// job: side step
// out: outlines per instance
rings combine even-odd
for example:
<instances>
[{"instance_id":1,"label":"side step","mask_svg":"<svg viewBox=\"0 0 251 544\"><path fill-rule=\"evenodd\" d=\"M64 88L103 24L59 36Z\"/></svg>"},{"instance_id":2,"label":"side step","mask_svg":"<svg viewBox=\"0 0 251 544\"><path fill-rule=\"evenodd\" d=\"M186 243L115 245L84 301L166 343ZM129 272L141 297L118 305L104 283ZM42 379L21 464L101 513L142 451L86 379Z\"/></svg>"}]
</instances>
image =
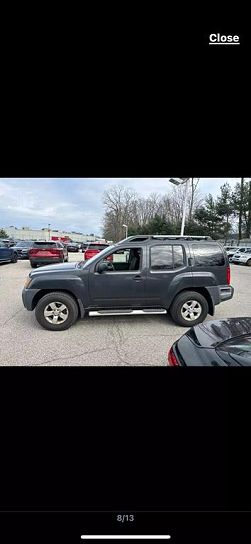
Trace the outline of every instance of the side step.
<instances>
[{"instance_id":1,"label":"side step","mask_svg":"<svg viewBox=\"0 0 251 544\"><path fill-rule=\"evenodd\" d=\"M112 315L110 316L121 315L144 315L161 314L165 314L167 313L166 309L149 309L139 310L123 309L119 309L117 310L109 310L91 311L89 312L89 316L107 316Z\"/></svg>"}]
</instances>

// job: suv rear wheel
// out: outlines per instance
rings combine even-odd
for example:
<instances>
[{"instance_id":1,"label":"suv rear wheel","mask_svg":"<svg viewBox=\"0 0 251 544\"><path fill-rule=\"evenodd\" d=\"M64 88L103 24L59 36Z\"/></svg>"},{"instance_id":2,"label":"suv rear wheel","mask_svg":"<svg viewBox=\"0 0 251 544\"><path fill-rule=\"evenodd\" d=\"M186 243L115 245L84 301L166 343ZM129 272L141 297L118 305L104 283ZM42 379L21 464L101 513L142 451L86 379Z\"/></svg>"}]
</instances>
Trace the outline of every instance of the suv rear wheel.
<instances>
[{"instance_id":1,"label":"suv rear wheel","mask_svg":"<svg viewBox=\"0 0 251 544\"><path fill-rule=\"evenodd\" d=\"M47 330L60 331L68 329L78 319L78 308L74 299L68 294L60 292L52 292L45 295L40 299L35 309L36 318L40 325Z\"/></svg>"},{"instance_id":2,"label":"suv rear wheel","mask_svg":"<svg viewBox=\"0 0 251 544\"><path fill-rule=\"evenodd\" d=\"M248 265L246 266L251 266L251 259L249 259L246 264Z\"/></svg>"},{"instance_id":3,"label":"suv rear wheel","mask_svg":"<svg viewBox=\"0 0 251 544\"><path fill-rule=\"evenodd\" d=\"M208 313L208 305L207 301L204 296L197 292L190 291L186 291L177 295L172 304L170 311L172 317L174 321L178 324L182 326L189 327L193 326L203 321L206 317Z\"/></svg>"}]
</instances>

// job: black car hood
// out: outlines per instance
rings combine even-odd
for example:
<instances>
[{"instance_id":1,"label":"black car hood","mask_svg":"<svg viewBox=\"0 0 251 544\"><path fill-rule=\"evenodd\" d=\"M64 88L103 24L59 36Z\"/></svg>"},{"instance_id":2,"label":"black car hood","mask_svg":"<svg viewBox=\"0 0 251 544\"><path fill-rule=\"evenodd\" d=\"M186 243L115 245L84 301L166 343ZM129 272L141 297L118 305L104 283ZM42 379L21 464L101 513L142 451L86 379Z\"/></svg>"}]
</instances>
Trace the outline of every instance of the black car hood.
<instances>
[{"instance_id":1,"label":"black car hood","mask_svg":"<svg viewBox=\"0 0 251 544\"><path fill-rule=\"evenodd\" d=\"M223 342L242 335L251 333L251 317L241 317L239 318L231 318L219 320L206 321L190 329L186 334L197 346L208 348L214 348Z\"/></svg>"},{"instance_id":2,"label":"black car hood","mask_svg":"<svg viewBox=\"0 0 251 544\"><path fill-rule=\"evenodd\" d=\"M51 272L63 272L72 270L76 269L76 264L77 266L78 262L71 262L69 263L55 264L43 266L34 271L30 272L30 277L34 277L41 274Z\"/></svg>"}]
</instances>

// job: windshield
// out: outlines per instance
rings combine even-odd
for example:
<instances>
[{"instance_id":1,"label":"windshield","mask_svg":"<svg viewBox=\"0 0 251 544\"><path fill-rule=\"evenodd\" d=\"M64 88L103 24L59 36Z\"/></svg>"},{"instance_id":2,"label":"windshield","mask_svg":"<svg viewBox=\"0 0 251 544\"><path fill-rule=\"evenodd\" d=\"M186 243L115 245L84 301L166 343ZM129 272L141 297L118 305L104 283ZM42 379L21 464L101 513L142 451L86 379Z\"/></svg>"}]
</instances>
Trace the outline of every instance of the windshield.
<instances>
[{"instance_id":1,"label":"windshield","mask_svg":"<svg viewBox=\"0 0 251 544\"><path fill-rule=\"evenodd\" d=\"M88 260L84 262L85 261L82 261L78 264L82 267L80 268L84 268L88 266L92 263L95 262L109 253L115 246L116 245L111 245L113 246L110 246L101 251L97 254Z\"/></svg>"},{"instance_id":2,"label":"windshield","mask_svg":"<svg viewBox=\"0 0 251 544\"><path fill-rule=\"evenodd\" d=\"M34 242L26 241L28 242L24 241L23 241L16 243L16 247L28 247L32 245L33 245Z\"/></svg>"}]
</instances>

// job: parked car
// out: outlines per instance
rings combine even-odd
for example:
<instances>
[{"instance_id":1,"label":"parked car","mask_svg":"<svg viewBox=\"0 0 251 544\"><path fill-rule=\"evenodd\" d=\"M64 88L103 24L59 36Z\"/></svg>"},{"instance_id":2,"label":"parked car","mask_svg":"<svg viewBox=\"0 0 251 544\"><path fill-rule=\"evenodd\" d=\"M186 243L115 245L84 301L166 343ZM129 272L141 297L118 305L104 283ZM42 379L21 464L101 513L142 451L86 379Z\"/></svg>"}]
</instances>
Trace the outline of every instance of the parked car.
<instances>
[{"instance_id":1,"label":"parked car","mask_svg":"<svg viewBox=\"0 0 251 544\"><path fill-rule=\"evenodd\" d=\"M87 249L88 245L88 243L81 242L80 244L80 248L82 251L83 252Z\"/></svg>"},{"instance_id":2,"label":"parked car","mask_svg":"<svg viewBox=\"0 0 251 544\"><path fill-rule=\"evenodd\" d=\"M6 247L12 247L16 244L15 243L13 239L5 239L1 238L0 241L3 242Z\"/></svg>"},{"instance_id":3,"label":"parked car","mask_svg":"<svg viewBox=\"0 0 251 544\"><path fill-rule=\"evenodd\" d=\"M224 248L229 258L229 261L230 259L239 248L238 246L224 246Z\"/></svg>"},{"instance_id":4,"label":"parked car","mask_svg":"<svg viewBox=\"0 0 251 544\"><path fill-rule=\"evenodd\" d=\"M244 264L248 266L251 266L251 248L243 248L242 247L243 251L239 251L234 254L231 260L231 262L238 264Z\"/></svg>"},{"instance_id":5,"label":"parked car","mask_svg":"<svg viewBox=\"0 0 251 544\"><path fill-rule=\"evenodd\" d=\"M89 243L84 253L84 260L88 260L106 248L110 246L109 245L105 243L101 243L95 242L97 243L92 242L94 243Z\"/></svg>"},{"instance_id":6,"label":"parked car","mask_svg":"<svg viewBox=\"0 0 251 544\"><path fill-rule=\"evenodd\" d=\"M28 259L29 257L29 250L33 247L34 241L18 241L13 248L17 253L19 259Z\"/></svg>"},{"instance_id":7,"label":"parked car","mask_svg":"<svg viewBox=\"0 0 251 544\"><path fill-rule=\"evenodd\" d=\"M240 318L232 318L208 321L193 327L177 341L173 345L168 354L168 366L251 366L251 317L242 317Z\"/></svg>"},{"instance_id":8,"label":"parked car","mask_svg":"<svg viewBox=\"0 0 251 544\"><path fill-rule=\"evenodd\" d=\"M18 257L17 252L11 247L7 247L1 240L0 242L0 262L9 262L16 263L18 259Z\"/></svg>"},{"instance_id":9,"label":"parked car","mask_svg":"<svg viewBox=\"0 0 251 544\"><path fill-rule=\"evenodd\" d=\"M66 245L68 252L79 252L79 244L75 242L71 242Z\"/></svg>"},{"instance_id":10,"label":"parked car","mask_svg":"<svg viewBox=\"0 0 251 544\"><path fill-rule=\"evenodd\" d=\"M226 300L231 299L234 291L230 283L230 268L226 253L221 245L207 237L142 235L129 237L113 246L108 247L85 262L71 263L48 267L30 273L22 293L23 303L27 310L35 310L37 321L45 328L51 330L63 330L69 328L79 317L83 318L87 312L91 316L124 315L140 314L145 315L170 313L174 321L179 325L188 327L201 322L206 318L207 314L214 315L215 306Z\"/></svg>"},{"instance_id":11,"label":"parked car","mask_svg":"<svg viewBox=\"0 0 251 544\"><path fill-rule=\"evenodd\" d=\"M54 242L50 241L47 242L43 241L34 242L32 247L29 251L29 256L31 267L34 268L40 265L46 265L52 263L61 263L68 262L68 252L64 245L58 242Z\"/></svg>"}]
</instances>

